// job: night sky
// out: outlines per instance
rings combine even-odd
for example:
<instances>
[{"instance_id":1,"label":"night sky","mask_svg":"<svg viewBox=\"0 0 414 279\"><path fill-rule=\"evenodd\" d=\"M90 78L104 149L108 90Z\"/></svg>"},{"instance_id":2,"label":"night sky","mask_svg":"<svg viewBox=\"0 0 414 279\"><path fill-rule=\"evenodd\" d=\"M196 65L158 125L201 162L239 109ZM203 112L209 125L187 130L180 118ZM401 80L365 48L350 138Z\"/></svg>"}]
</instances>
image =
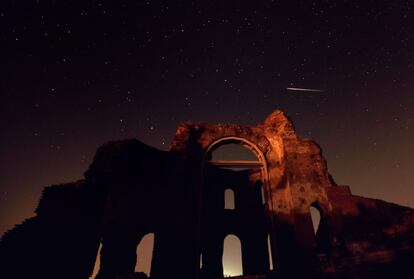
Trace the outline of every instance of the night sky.
<instances>
[{"instance_id":1,"label":"night sky","mask_svg":"<svg viewBox=\"0 0 414 279\"><path fill-rule=\"evenodd\" d=\"M115 1L27 1L1 1L0 8L0 106L2 134L0 143L0 235L15 224L32 215L44 186L81 179L92 159L97 147L110 140L137 138L160 149L167 150L177 124L185 120L256 125L275 109L282 109L293 119L299 136L314 139L322 146L330 172L338 184L350 185L354 194L377 198L414 207L414 2L391 0L361 1ZM287 87L314 88L323 92L288 91Z\"/></svg>"}]
</instances>

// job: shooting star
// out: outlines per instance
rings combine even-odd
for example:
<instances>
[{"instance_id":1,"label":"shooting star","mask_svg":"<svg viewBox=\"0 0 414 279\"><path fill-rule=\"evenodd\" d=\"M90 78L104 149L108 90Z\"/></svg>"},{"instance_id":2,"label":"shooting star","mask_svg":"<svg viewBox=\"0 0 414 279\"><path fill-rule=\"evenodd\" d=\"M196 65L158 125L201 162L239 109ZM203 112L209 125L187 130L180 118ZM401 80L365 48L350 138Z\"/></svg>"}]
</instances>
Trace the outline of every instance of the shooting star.
<instances>
[{"instance_id":1,"label":"shooting star","mask_svg":"<svg viewBox=\"0 0 414 279\"><path fill-rule=\"evenodd\" d=\"M295 91L310 92L324 92L324 90L317 89L303 88L289 87L285 89L288 89L286 90Z\"/></svg>"}]
</instances>

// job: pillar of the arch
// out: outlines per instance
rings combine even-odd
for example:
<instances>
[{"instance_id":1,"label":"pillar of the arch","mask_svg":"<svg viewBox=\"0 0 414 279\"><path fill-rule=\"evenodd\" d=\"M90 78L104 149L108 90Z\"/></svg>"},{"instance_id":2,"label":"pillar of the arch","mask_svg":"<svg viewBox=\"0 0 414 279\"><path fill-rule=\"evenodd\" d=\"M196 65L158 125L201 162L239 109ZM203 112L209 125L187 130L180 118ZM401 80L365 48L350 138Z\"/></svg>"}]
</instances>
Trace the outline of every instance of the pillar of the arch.
<instances>
[{"instance_id":1,"label":"pillar of the arch","mask_svg":"<svg viewBox=\"0 0 414 279\"><path fill-rule=\"evenodd\" d=\"M271 249L273 258L274 268L277 274L282 278L293 278L297 271L296 252L297 251L293 224L288 220L282 216L273 216L274 220L273 222L274 224L270 237L271 241Z\"/></svg>"},{"instance_id":2,"label":"pillar of the arch","mask_svg":"<svg viewBox=\"0 0 414 279\"><path fill-rule=\"evenodd\" d=\"M195 245L196 241L195 237L196 237L195 233L186 227L173 226L166 226L160 229L155 233L154 248L151 269L151 278L161 279L168 278L195 278L198 271L199 264L196 259L197 255Z\"/></svg>"},{"instance_id":3,"label":"pillar of the arch","mask_svg":"<svg viewBox=\"0 0 414 279\"><path fill-rule=\"evenodd\" d=\"M309 278L320 278L319 270L317 262L317 246L316 239L311 216L309 211L304 212L300 212L296 212L295 225L295 233L297 245L298 253L298 258L302 263L302 270L307 273Z\"/></svg>"},{"instance_id":4,"label":"pillar of the arch","mask_svg":"<svg viewBox=\"0 0 414 279\"><path fill-rule=\"evenodd\" d=\"M277 262L276 269L281 278L299 278L303 277L310 278L319 278L319 273L316 267L316 255L313 242L309 239L313 237L313 231L311 222L304 221L305 217L300 215L295 218L289 218L278 216L277 220L276 229L274 233L274 237L275 241L271 244L272 253L276 252ZM299 220L303 221L295 222Z\"/></svg>"},{"instance_id":5,"label":"pillar of the arch","mask_svg":"<svg viewBox=\"0 0 414 279\"><path fill-rule=\"evenodd\" d=\"M111 227L110 229L107 229L102 239L102 248L100 258L100 268L97 279L112 279L134 273L136 262L136 248L139 240L143 237L144 233L138 233L126 228Z\"/></svg>"},{"instance_id":6,"label":"pillar of the arch","mask_svg":"<svg viewBox=\"0 0 414 279\"><path fill-rule=\"evenodd\" d=\"M203 243L202 256L202 278L218 278L223 276L223 267L222 263L223 251L223 235L215 233L208 236Z\"/></svg>"},{"instance_id":7,"label":"pillar of the arch","mask_svg":"<svg viewBox=\"0 0 414 279\"><path fill-rule=\"evenodd\" d=\"M241 240L242 244L243 270L243 275L250 275L267 274L269 270L269 258L267 242L267 234L260 232L256 231L252 231L244 235Z\"/></svg>"}]
</instances>

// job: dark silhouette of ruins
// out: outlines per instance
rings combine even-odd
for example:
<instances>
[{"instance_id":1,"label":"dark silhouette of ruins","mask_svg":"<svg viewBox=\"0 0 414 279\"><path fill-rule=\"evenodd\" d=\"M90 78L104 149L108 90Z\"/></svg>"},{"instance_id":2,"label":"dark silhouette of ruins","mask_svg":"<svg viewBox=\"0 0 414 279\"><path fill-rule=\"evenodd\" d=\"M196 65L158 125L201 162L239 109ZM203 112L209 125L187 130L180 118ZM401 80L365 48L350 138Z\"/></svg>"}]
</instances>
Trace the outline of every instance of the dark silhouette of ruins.
<instances>
[{"instance_id":1,"label":"dark silhouette of ruins","mask_svg":"<svg viewBox=\"0 0 414 279\"><path fill-rule=\"evenodd\" d=\"M274 111L262 124L255 127L185 123L178 126L170 151L160 151L133 139L110 142L99 148L93 162L81 181L46 187L36 210L36 215L4 234L0 243L0 277L9 279L18 278L72 278L87 279L91 276L100 241L102 245L99 279L132 278L136 261L136 246L145 234L154 232L155 238L150 278L189 278L200 279L223 278L222 258L224 237L229 234L237 235L242 243L243 278L410 278L414 261L414 210L384 201L352 195L348 186L337 186L329 174L319 146L311 140L298 137L289 118L282 111ZM251 150L258 158L254 161L214 161L211 155L216 148L231 143L237 143ZM231 188L235 197L235 209L225 209L224 191ZM321 219L315 235L310 212L311 206L320 211ZM269 252L274 266L270 271Z\"/></svg>"}]
</instances>

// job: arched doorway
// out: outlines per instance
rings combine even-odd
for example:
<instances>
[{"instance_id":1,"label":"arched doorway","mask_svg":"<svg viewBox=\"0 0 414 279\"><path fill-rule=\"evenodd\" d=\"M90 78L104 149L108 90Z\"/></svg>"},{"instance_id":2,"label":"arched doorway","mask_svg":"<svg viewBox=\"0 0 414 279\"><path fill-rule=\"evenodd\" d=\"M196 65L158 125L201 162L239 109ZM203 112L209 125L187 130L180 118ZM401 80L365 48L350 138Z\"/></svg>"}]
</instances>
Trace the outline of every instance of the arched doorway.
<instances>
[{"instance_id":1,"label":"arched doorway","mask_svg":"<svg viewBox=\"0 0 414 279\"><path fill-rule=\"evenodd\" d=\"M142 272L146 274L148 276L150 275L153 255L154 243L154 233L147 233L141 240L136 249L137 259L135 267L135 272Z\"/></svg>"},{"instance_id":2,"label":"arched doorway","mask_svg":"<svg viewBox=\"0 0 414 279\"><path fill-rule=\"evenodd\" d=\"M223 277L238 276L243 275L242 251L241 242L239 238L236 235L230 234L225 237L223 245L223 255L222 259L223 271Z\"/></svg>"}]
</instances>

